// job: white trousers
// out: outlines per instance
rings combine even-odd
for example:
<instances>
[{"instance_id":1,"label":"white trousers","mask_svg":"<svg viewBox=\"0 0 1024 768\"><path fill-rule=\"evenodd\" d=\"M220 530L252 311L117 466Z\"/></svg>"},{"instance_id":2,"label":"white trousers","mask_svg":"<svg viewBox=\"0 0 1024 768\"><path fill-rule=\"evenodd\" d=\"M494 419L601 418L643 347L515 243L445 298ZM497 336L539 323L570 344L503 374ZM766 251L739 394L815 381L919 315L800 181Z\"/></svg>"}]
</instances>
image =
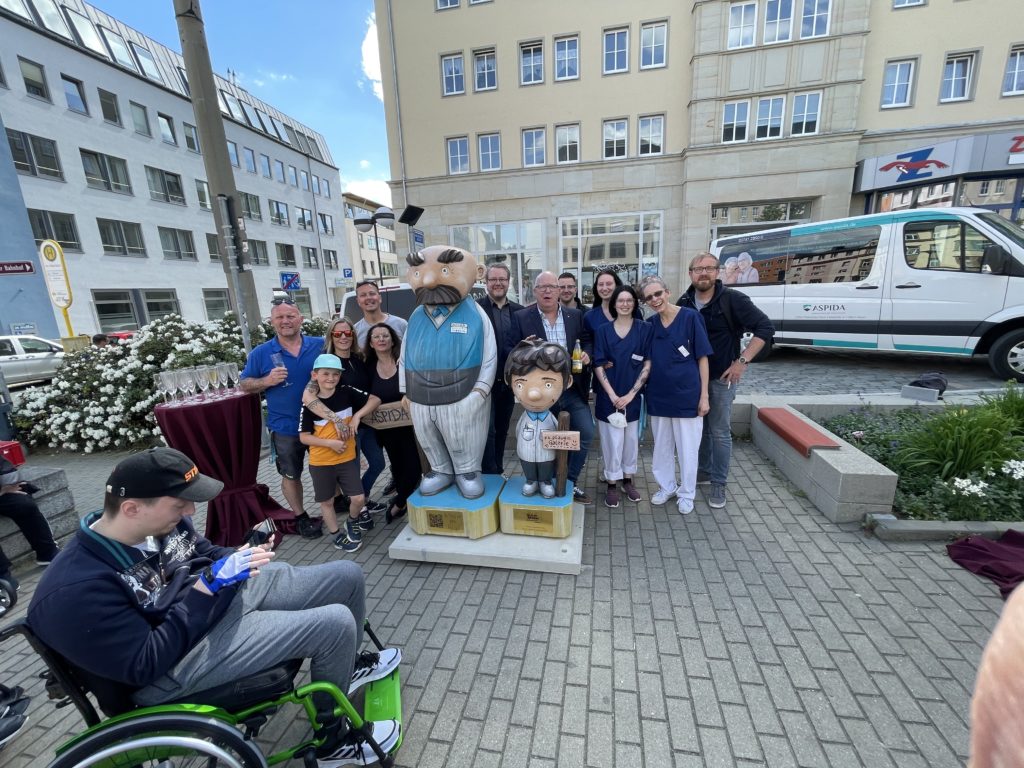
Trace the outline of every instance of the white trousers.
<instances>
[{"instance_id":1,"label":"white trousers","mask_svg":"<svg viewBox=\"0 0 1024 768\"><path fill-rule=\"evenodd\" d=\"M675 492L679 499L693 502L695 496L699 449L702 433L703 421L702 417L680 418L651 416L650 419L654 440L652 472L662 491L666 493ZM677 482L676 468L677 463L679 473Z\"/></svg>"},{"instance_id":2,"label":"white trousers","mask_svg":"<svg viewBox=\"0 0 1024 768\"><path fill-rule=\"evenodd\" d=\"M605 476L608 483L620 480L625 476L633 477L637 471L639 442L638 421L628 422L624 429L615 428L605 421L597 420L601 445Z\"/></svg>"},{"instance_id":3,"label":"white trousers","mask_svg":"<svg viewBox=\"0 0 1024 768\"><path fill-rule=\"evenodd\" d=\"M428 406L412 402L410 410L416 436L433 471L448 474L463 474L481 471L482 457L487 437L490 408L490 396L484 397L472 391L466 398L453 404Z\"/></svg>"}]
</instances>

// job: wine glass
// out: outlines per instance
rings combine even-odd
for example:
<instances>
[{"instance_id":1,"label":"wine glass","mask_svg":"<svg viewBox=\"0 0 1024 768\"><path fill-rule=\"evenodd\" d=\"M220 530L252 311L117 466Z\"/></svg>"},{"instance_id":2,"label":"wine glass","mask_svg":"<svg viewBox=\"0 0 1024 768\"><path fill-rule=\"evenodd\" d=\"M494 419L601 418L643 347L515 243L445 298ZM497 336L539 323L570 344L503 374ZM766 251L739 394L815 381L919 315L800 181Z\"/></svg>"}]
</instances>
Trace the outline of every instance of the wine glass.
<instances>
[{"instance_id":1,"label":"wine glass","mask_svg":"<svg viewBox=\"0 0 1024 768\"><path fill-rule=\"evenodd\" d=\"M276 352L271 354L270 358L274 367L286 367L284 361L283 355ZM290 386L290 382L286 380L277 385L279 386L286 387Z\"/></svg>"},{"instance_id":2,"label":"wine glass","mask_svg":"<svg viewBox=\"0 0 1024 768\"><path fill-rule=\"evenodd\" d=\"M180 394L173 404L176 407L183 406L186 393L186 381L190 379L190 375L183 369L176 369L170 372L173 374L175 382L175 388Z\"/></svg>"},{"instance_id":3,"label":"wine glass","mask_svg":"<svg viewBox=\"0 0 1024 768\"><path fill-rule=\"evenodd\" d=\"M218 371L219 367L219 363L218 365L208 366L206 370L206 374L210 389L212 399L218 399L222 394L218 391L219 375Z\"/></svg>"},{"instance_id":4,"label":"wine glass","mask_svg":"<svg viewBox=\"0 0 1024 768\"><path fill-rule=\"evenodd\" d=\"M198 400L206 400L206 393L210 385L209 379L207 374L208 366L198 366L193 369L193 379L199 394Z\"/></svg>"},{"instance_id":5,"label":"wine glass","mask_svg":"<svg viewBox=\"0 0 1024 768\"><path fill-rule=\"evenodd\" d=\"M239 380L239 371L237 363L227 363L225 369L229 387L235 387Z\"/></svg>"},{"instance_id":6,"label":"wine glass","mask_svg":"<svg viewBox=\"0 0 1024 768\"><path fill-rule=\"evenodd\" d=\"M162 395L164 404L168 404L169 401L173 402L173 395L177 388L177 382L173 371L160 371L157 376L157 386L158 392Z\"/></svg>"},{"instance_id":7,"label":"wine glass","mask_svg":"<svg viewBox=\"0 0 1024 768\"><path fill-rule=\"evenodd\" d=\"M194 376L194 368L184 368L179 370L179 388L183 389L186 394L185 403L192 402L196 384Z\"/></svg>"}]
</instances>

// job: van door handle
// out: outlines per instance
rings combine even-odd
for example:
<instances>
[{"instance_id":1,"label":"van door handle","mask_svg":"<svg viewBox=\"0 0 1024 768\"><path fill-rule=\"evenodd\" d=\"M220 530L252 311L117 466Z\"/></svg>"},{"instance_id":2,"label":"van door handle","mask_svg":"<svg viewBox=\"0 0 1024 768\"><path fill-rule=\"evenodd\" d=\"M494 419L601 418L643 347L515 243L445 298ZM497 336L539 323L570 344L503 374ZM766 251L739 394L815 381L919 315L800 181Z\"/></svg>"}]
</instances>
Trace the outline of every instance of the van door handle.
<instances>
[{"instance_id":1,"label":"van door handle","mask_svg":"<svg viewBox=\"0 0 1024 768\"><path fill-rule=\"evenodd\" d=\"M896 288L900 289L917 288L921 287L920 284L911 282L893 286Z\"/></svg>"},{"instance_id":2,"label":"van door handle","mask_svg":"<svg viewBox=\"0 0 1024 768\"><path fill-rule=\"evenodd\" d=\"M868 284L860 284L856 286L856 290L873 290L878 289L878 285Z\"/></svg>"}]
</instances>

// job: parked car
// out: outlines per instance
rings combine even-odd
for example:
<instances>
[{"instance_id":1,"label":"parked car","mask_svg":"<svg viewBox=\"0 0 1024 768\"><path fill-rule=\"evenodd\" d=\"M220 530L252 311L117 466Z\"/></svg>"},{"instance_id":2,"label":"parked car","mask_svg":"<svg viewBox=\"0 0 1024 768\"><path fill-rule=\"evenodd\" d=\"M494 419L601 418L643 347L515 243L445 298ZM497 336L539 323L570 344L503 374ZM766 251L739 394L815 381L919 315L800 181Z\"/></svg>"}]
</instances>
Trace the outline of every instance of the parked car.
<instances>
[{"instance_id":1,"label":"parked car","mask_svg":"<svg viewBox=\"0 0 1024 768\"><path fill-rule=\"evenodd\" d=\"M8 385L19 384L37 381L49 381L54 377L64 358L64 351L60 344L36 336L24 335L0 336L0 369Z\"/></svg>"}]
</instances>

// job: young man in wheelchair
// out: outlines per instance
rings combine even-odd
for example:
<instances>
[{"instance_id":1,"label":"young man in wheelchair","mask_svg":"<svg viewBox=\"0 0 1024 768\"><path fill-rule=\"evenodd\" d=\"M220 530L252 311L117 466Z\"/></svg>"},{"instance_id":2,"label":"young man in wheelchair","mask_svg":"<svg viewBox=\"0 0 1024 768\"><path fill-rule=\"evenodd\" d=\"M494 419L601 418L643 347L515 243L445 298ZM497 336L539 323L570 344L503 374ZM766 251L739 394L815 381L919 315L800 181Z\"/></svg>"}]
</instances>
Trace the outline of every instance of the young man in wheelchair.
<instances>
[{"instance_id":1,"label":"young man in wheelchair","mask_svg":"<svg viewBox=\"0 0 1024 768\"><path fill-rule=\"evenodd\" d=\"M120 461L108 479L103 511L84 518L79 531L41 578L28 610L28 623L38 638L81 672L107 712L184 700L192 693L225 685L293 659L310 658L312 680L331 682L349 695L363 685L389 675L400 662L400 650L387 648L378 653L358 653L365 613L364 576L357 564L344 560L302 567L273 562L269 545L234 549L216 546L195 532L190 518L197 502L215 498L224 484L200 473L188 456L169 448L153 448ZM330 737L316 754L321 767L375 763L376 755L359 733L340 720L330 724ZM372 736L386 753L399 741L401 727L394 719L372 723ZM331 711L334 701L316 700L321 711Z\"/></svg>"}]
</instances>

